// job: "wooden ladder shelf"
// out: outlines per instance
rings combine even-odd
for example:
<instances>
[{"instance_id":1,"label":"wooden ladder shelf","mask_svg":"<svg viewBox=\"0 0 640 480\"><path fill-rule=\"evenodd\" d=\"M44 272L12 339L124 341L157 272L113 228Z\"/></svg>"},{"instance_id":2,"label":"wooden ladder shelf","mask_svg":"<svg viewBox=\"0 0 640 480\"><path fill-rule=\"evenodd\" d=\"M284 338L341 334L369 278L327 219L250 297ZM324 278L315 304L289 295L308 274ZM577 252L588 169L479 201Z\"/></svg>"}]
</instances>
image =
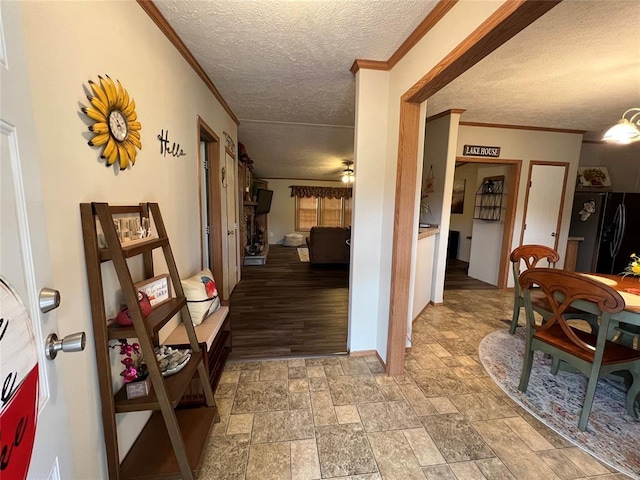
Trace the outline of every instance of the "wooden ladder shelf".
<instances>
[{"instance_id":1,"label":"wooden ladder shelf","mask_svg":"<svg viewBox=\"0 0 640 480\"><path fill-rule=\"evenodd\" d=\"M200 468L203 449L212 424L219 418L200 347L194 330L167 233L157 203L144 203L137 206L110 206L106 203L82 203L80 207L92 314L95 346L102 407L102 416L109 476L109 480L136 479L195 479ZM144 360L147 365L152 386L149 396L128 400L124 387L115 394L113 390L109 340L137 337ZM126 258L142 255L145 280L154 277L152 251L158 248L162 249L176 297L155 307L147 317L143 317L138 302L138 294ZM158 331L179 312L183 320L192 353L191 359L181 371L165 378L156 359L154 347L158 345ZM107 325L101 263L112 262L133 322L132 326ZM140 411L153 410L151 417L121 464L119 458L116 413ZM158 237L129 245L121 245L113 220L115 214L131 214L153 220ZM196 374L203 388L206 406L195 408L174 410ZM96 220L101 224L106 248L100 248Z\"/></svg>"}]
</instances>

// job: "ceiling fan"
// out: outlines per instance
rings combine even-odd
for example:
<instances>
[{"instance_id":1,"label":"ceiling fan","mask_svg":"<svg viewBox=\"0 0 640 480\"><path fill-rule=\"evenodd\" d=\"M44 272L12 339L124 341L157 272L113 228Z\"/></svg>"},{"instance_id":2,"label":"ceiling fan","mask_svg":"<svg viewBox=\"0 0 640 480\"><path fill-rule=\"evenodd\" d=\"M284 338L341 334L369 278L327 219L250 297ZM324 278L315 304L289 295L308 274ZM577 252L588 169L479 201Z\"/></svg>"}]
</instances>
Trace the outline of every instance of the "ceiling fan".
<instances>
[{"instance_id":1,"label":"ceiling fan","mask_svg":"<svg viewBox=\"0 0 640 480\"><path fill-rule=\"evenodd\" d=\"M340 174L342 182L346 184L350 184L354 182L355 178L355 174L353 166L354 162L351 160L343 160L342 163L343 166L339 169L326 174L332 176Z\"/></svg>"}]
</instances>

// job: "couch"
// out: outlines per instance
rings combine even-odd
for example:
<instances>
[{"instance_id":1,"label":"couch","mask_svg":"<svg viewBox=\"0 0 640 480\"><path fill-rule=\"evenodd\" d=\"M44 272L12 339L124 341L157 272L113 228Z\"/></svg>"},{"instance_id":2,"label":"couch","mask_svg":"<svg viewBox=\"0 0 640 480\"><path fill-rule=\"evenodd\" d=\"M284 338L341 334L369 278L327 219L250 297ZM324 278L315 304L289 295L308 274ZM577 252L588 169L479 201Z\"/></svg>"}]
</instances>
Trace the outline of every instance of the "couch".
<instances>
[{"instance_id":1,"label":"couch","mask_svg":"<svg viewBox=\"0 0 640 480\"><path fill-rule=\"evenodd\" d=\"M316 226L311 228L310 235L307 239L307 243L309 251L310 264L348 264L350 259L350 247L347 242L351 236L351 227L320 227Z\"/></svg>"}]
</instances>

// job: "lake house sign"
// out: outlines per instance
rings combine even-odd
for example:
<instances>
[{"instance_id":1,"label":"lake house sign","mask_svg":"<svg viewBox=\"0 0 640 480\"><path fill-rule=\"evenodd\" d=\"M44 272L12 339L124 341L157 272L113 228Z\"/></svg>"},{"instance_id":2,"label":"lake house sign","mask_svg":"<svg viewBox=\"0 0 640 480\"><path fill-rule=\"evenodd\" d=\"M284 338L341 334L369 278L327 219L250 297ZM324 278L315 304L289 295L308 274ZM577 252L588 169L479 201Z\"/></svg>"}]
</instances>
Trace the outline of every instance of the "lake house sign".
<instances>
[{"instance_id":1,"label":"lake house sign","mask_svg":"<svg viewBox=\"0 0 640 480\"><path fill-rule=\"evenodd\" d=\"M491 146L465 145L464 144L463 152L463 156L495 157L495 158L499 157L501 147Z\"/></svg>"}]
</instances>

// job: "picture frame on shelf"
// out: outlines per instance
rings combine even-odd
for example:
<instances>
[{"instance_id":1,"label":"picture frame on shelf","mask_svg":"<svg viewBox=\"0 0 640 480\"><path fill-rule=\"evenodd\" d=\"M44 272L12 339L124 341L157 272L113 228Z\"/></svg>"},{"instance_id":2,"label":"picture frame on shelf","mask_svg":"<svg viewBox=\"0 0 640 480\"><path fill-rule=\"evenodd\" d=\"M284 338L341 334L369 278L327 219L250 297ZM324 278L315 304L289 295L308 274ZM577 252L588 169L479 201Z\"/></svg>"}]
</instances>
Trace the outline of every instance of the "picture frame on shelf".
<instances>
[{"instance_id":1,"label":"picture frame on shelf","mask_svg":"<svg viewBox=\"0 0 640 480\"><path fill-rule=\"evenodd\" d=\"M154 307L163 303L171 299L172 298L170 277L169 274L163 274L134 284L138 292L143 292L148 296L151 306Z\"/></svg>"},{"instance_id":2,"label":"picture frame on shelf","mask_svg":"<svg viewBox=\"0 0 640 480\"><path fill-rule=\"evenodd\" d=\"M139 215L123 214L115 214L112 216L117 236L121 245L126 246L144 242L158 237L153 228L150 218ZM107 247L101 223L96 216L96 232L98 239L98 244L99 248L105 248Z\"/></svg>"}]
</instances>

